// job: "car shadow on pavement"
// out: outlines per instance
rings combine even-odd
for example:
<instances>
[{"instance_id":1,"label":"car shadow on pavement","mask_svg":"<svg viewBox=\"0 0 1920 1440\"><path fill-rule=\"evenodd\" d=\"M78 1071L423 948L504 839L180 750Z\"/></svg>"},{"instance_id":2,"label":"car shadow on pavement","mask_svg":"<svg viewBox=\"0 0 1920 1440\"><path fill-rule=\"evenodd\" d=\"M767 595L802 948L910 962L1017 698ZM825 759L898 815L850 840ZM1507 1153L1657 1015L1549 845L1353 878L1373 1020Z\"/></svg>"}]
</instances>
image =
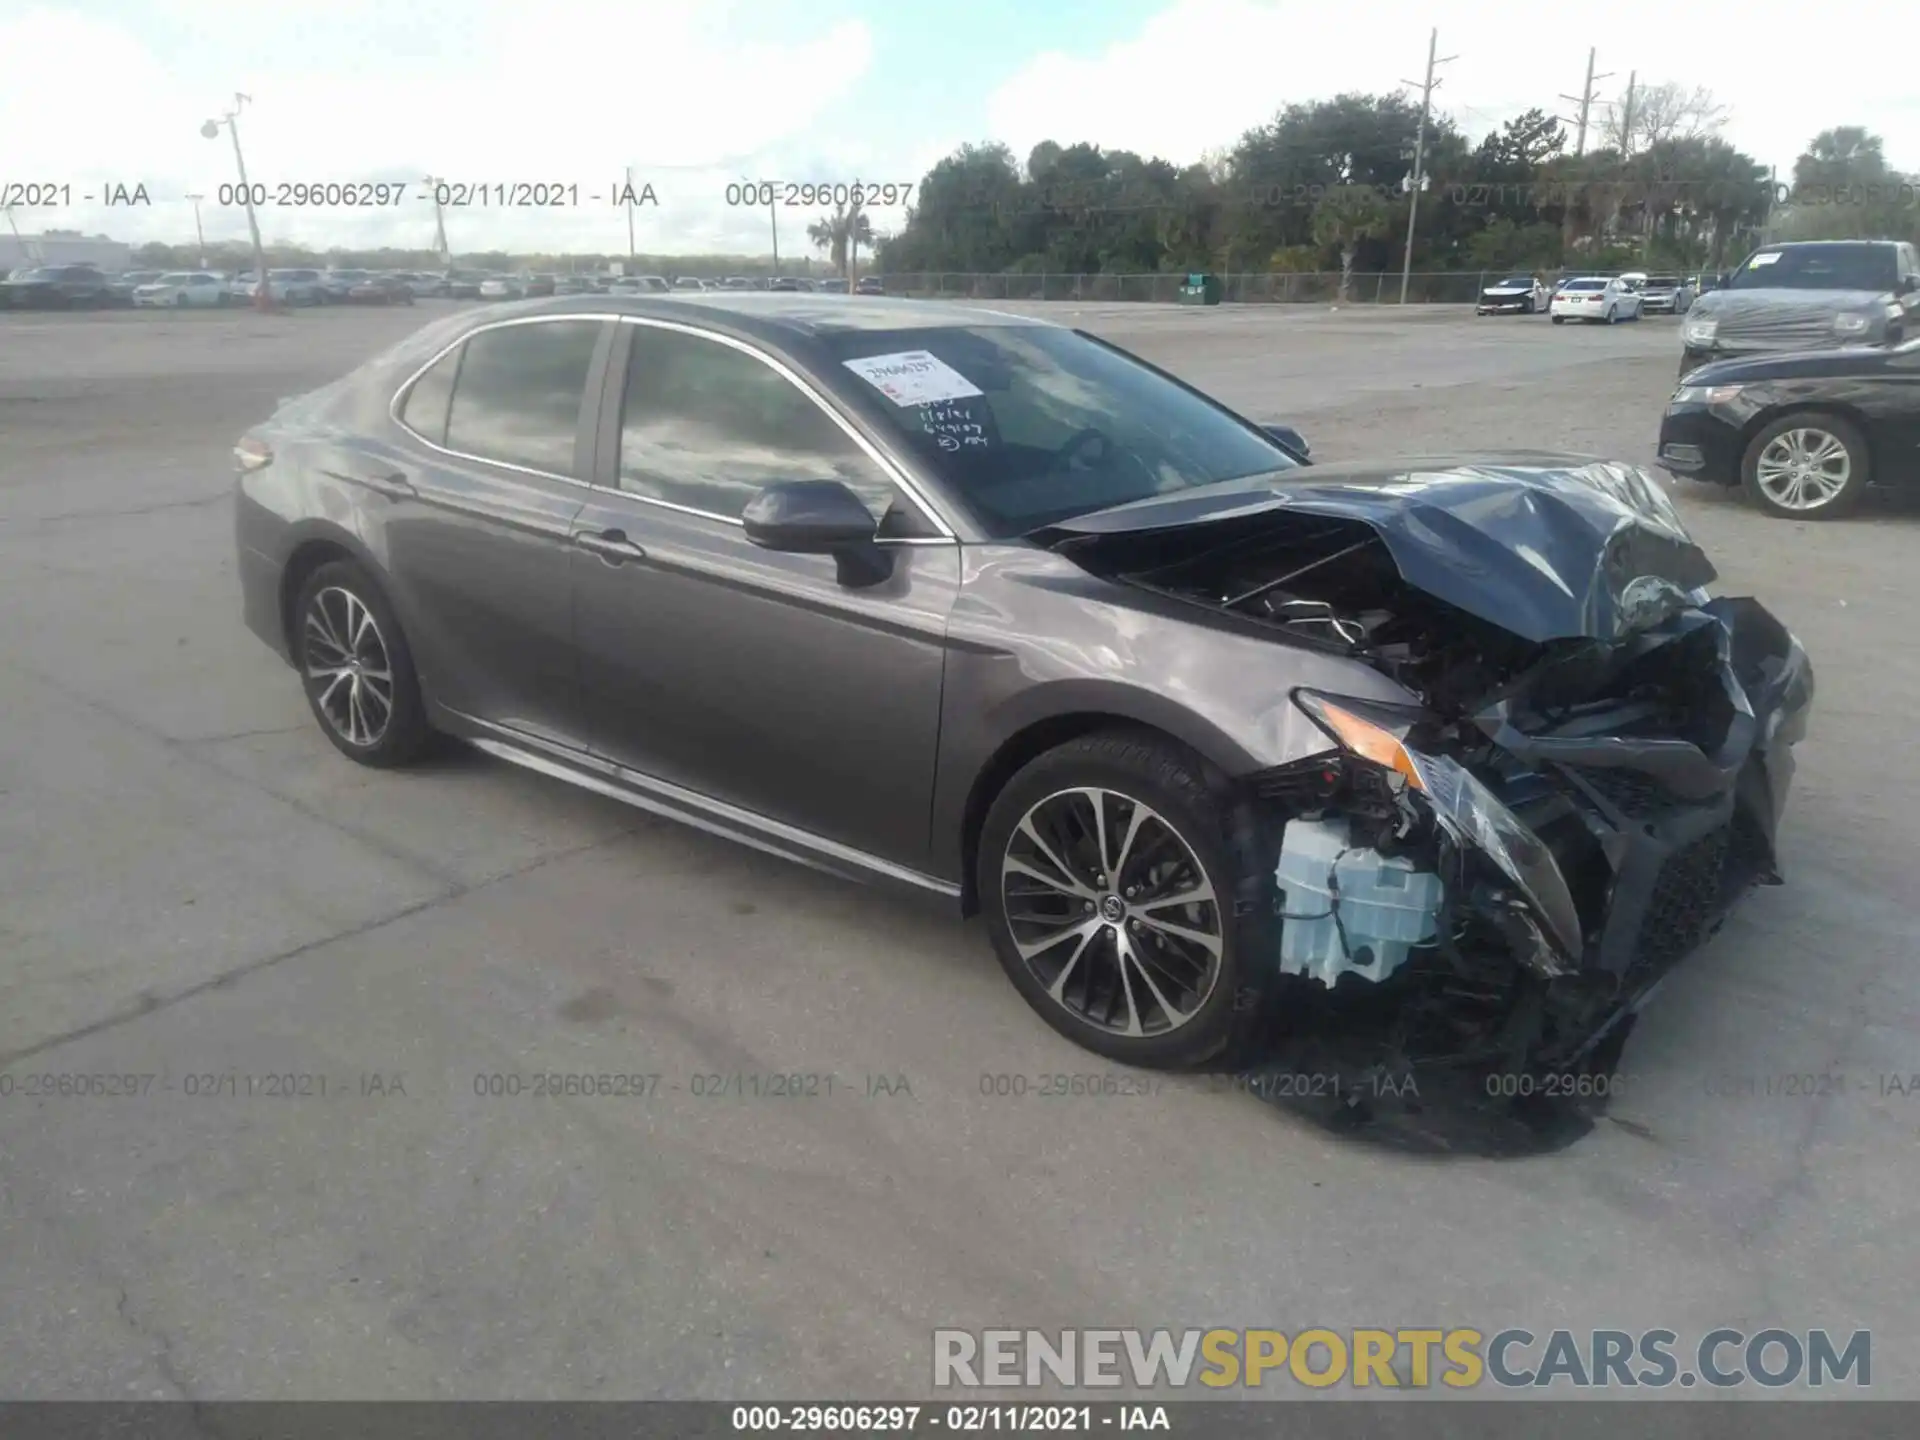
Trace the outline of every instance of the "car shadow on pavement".
<instances>
[{"instance_id":1,"label":"car shadow on pavement","mask_svg":"<svg viewBox=\"0 0 1920 1440\"><path fill-rule=\"evenodd\" d=\"M1329 1034L1277 1027L1253 1044L1238 1067L1217 1077L1227 1088L1246 1092L1292 1117L1353 1143L1405 1154L1480 1159L1519 1159L1561 1151L1592 1133L1604 1115L1636 1017L1628 1016L1579 1065L1577 1075L1520 1075L1489 1066L1410 1061L1381 1035L1349 1031Z\"/></svg>"}]
</instances>

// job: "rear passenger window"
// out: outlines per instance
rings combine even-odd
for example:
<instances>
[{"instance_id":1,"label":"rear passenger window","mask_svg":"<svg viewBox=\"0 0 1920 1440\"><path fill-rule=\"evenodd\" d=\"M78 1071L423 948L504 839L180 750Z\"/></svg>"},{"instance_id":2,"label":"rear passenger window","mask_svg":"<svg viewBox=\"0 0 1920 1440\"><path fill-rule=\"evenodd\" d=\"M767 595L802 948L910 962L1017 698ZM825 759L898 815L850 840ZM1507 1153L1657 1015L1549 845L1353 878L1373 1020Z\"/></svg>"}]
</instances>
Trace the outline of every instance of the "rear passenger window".
<instances>
[{"instance_id":1,"label":"rear passenger window","mask_svg":"<svg viewBox=\"0 0 1920 1440\"><path fill-rule=\"evenodd\" d=\"M456 346L419 377L408 392L401 411L402 422L418 435L436 445L445 446L450 403L463 347Z\"/></svg>"},{"instance_id":2,"label":"rear passenger window","mask_svg":"<svg viewBox=\"0 0 1920 1440\"><path fill-rule=\"evenodd\" d=\"M567 477L575 476L575 443L588 375L603 324L593 320L563 320L511 325L479 332L466 341L449 411L446 447L464 454Z\"/></svg>"}]
</instances>

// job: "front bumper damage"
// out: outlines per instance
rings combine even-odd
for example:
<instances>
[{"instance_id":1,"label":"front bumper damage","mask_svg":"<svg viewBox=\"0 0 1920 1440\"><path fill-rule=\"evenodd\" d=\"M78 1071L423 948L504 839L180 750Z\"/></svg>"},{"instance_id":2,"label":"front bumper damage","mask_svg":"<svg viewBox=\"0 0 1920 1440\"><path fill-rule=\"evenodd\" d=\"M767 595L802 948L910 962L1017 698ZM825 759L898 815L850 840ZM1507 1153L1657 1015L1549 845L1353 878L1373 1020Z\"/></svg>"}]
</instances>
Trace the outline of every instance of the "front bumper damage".
<instances>
[{"instance_id":1,"label":"front bumper damage","mask_svg":"<svg viewBox=\"0 0 1920 1440\"><path fill-rule=\"evenodd\" d=\"M1275 898L1293 1014L1346 1075L1349 1103L1365 1100L1364 1075L1414 1074L1437 1066L1529 1077L1561 1076L1610 1063L1633 1016L1676 965L1710 937L1753 885L1781 883L1774 839L1814 694L1812 669L1802 646L1756 601L1696 596L1692 605L1598 657L1543 666L1456 723L1337 697L1298 697L1320 719L1332 708L1334 750L1255 776L1251 787L1283 826ZM1302 864L1330 818L1345 829L1345 845L1323 881ZM1419 913L1381 899L1392 891L1416 896Z\"/></svg>"}]
</instances>

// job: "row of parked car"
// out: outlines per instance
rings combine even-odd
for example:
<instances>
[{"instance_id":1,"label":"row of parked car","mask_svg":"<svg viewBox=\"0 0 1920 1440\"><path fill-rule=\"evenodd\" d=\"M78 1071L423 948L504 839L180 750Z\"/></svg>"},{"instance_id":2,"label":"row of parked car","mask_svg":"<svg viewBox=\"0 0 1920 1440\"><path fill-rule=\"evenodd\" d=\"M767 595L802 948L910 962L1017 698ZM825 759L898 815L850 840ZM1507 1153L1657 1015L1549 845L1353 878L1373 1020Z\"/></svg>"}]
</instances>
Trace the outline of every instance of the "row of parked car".
<instances>
[{"instance_id":1,"label":"row of parked car","mask_svg":"<svg viewBox=\"0 0 1920 1440\"><path fill-rule=\"evenodd\" d=\"M788 276L708 278L691 277L519 274L453 269L442 272L378 271L363 268L269 268L264 282L274 303L293 306L336 304L409 304L423 298L503 300L590 293L633 294L724 290L885 294L878 276L851 283L845 279ZM254 272L140 270L111 274L89 265L23 267L0 280L0 308L65 309L119 307L214 307L253 302L262 282Z\"/></svg>"},{"instance_id":2,"label":"row of parked car","mask_svg":"<svg viewBox=\"0 0 1920 1440\"><path fill-rule=\"evenodd\" d=\"M28 267L11 272L0 284L0 308L65 309L125 307L152 308L219 307L254 300L261 281L253 272L226 273L208 270L174 271L139 270L110 274L90 265ZM422 276L354 269L294 269L269 269L266 283L273 298L284 303L303 304L343 303L413 303Z\"/></svg>"},{"instance_id":3,"label":"row of parked car","mask_svg":"<svg viewBox=\"0 0 1920 1440\"><path fill-rule=\"evenodd\" d=\"M1637 319L1643 314L1685 314L1702 290L1703 277L1630 272L1615 276L1596 275L1564 277L1551 286L1538 274L1513 274L1483 288L1475 307L1477 315L1548 312L1557 324L1570 319L1618 320Z\"/></svg>"},{"instance_id":4,"label":"row of parked car","mask_svg":"<svg viewBox=\"0 0 1920 1440\"><path fill-rule=\"evenodd\" d=\"M624 294L756 291L884 295L884 285L876 275L851 282L843 278L821 278L790 276L705 278L685 275L671 280L659 275L625 276L492 275L456 271L449 274L459 277L452 292L456 298L517 299L569 294L596 293Z\"/></svg>"}]
</instances>

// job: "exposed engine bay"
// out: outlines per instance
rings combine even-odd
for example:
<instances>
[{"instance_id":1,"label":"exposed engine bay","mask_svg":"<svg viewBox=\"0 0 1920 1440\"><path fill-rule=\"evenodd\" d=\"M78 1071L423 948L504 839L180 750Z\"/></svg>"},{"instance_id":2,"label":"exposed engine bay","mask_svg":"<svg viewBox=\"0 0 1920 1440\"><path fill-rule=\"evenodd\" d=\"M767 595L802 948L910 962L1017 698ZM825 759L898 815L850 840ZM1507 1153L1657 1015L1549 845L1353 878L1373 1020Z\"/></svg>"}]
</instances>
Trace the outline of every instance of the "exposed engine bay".
<instances>
[{"instance_id":1,"label":"exposed engine bay","mask_svg":"<svg viewBox=\"0 0 1920 1440\"><path fill-rule=\"evenodd\" d=\"M1629 466L1448 472L1393 486L1320 484L1204 522L1081 535L1059 547L1094 574L1376 669L1409 692L1405 706L1299 691L1292 698L1327 735L1327 751L1249 778L1270 834L1286 1024L1321 1050L1340 1042L1344 1073L1376 1075L1442 1066L1539 1075L1612 1062L1636 1011L1675 962L1704 942L1751 885L1779 882L1772 840L1812 695L1812 670L1794 637L1754 600L1709 598L1713 571L1652 479Z\"/></svg>"}]
</instances>

